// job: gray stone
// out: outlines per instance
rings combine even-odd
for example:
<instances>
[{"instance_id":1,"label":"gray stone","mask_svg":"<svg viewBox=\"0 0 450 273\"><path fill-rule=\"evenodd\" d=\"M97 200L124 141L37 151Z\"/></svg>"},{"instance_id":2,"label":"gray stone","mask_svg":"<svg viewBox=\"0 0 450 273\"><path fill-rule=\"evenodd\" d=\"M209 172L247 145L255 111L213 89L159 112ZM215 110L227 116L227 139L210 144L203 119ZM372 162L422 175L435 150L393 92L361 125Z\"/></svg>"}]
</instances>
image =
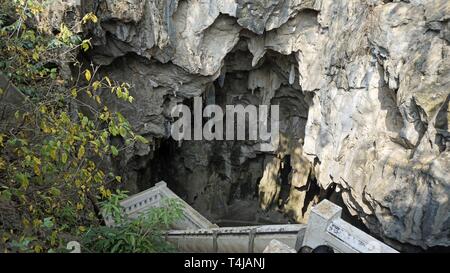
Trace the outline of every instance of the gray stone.
<instances>
[{"instance_id":1,"label":"gray stone","mask_svg":"<svg viewBox=\"0 0 450 273\"><path fill-rule=\"evenodd\" d=\"M285 244L280 242L280 241L273 239L269 244L264 250L263 253L296 253L296 251L290 247Z\"/></svg>"},{"instance_id":2,"label":"gray stone","mask_svg":"<svg viewBox=\"0 0 450 273\"><path fill-rule=\"evenodd\" d=\"M172 106L202 94L218 79L214 92L217 104L280 104L283 141L280 150L273 153L261 153L257 143L200 142L195 144L184 142L171 156L172 178L201 213L215 217L225 214L232 200L259 202L264 209L276 208L294 216L297 221L305 221L312 205L320 198L315 193L310 204L303 203L313 180L326 192L337 185L347 208L352 215L359 217L373 233L396 243L403 243L422 247L449 246L450 216L450 159L449 104L450 88L449 29L450 3L444 0L384 1L319 0L313 1L285 0L251 0L165 1L98 0L100 25L91 30L97 50L92 53L92 60L104 65L101 73L111 73L118 79L132 82L137 103L131 107L110 99L108 103L126 115L136 129L150 139L160 140L168 137L167 129L172 121L169 115ZM128 184L150 185L150 179L137 174L143 171L151 178L149 169L155 162L152 152L157 146L151 149L139 147L129 153L120 165L130 177ZM289 154L294 165L285 184L278 166ZM259 184L260 198L252 197ZM304 143L296 153L296 143Z\"/></svg>"}]
</instances>

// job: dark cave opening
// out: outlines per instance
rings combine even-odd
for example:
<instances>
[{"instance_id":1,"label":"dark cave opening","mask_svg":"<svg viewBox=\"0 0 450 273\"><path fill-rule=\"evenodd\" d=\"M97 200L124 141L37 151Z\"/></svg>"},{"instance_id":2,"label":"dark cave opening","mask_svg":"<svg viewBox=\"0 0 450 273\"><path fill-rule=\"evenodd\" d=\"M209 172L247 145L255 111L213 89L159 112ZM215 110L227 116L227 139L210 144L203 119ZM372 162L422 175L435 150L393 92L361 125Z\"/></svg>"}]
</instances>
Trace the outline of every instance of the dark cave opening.
<instances>
[{"instance_id":1,"label":"dark cave opening","mask_svg":"<svg viewBox=\"0 0 450 273\"><path fill-rule=\"evenodd\" d=\"M137 172L138 191L143 191L163 180L179 196L212 222L224 227L231 226L245 226L294 223L307 223L308 212L313 206L325 198L343 207L343 219L364 231L369 232L363 223L349 212L340 195L333 186L325 190L321 189L312 170L308 175L305 185L297 187L293 185L294 161L289 151L284 151L281 156L282 164L276 176L276 183L279 188L279 195L267 211L261 208L259 190L268 162L279 155L254 150L254 141L187 141L177 142L171 137L157 139L154 150L150 156L137 159L134 168ZM233 51L229 53L225 60L221 75L207 87L203 95L203 105L216 104L223 108L227 105L260 105L269 91L264 80L268 77L280 82L269 101L271 104L280 105L280 130L287 142L287 147L298 142L303 144L306 123L312 95L302 91L297 78L292 82L292 71L296 69L296 56L285 56L269 50L255 67L251 66L252 57L243 38ZM193 109L193 98L188 98L182 103ZM167 97L163 107L168 108L172 103ZM297 200L299 192L305 196Z\"/></svg>"},{"instance_id":2,"label":"dark cave opening","mask_svg":"<svg viewBox=\"0 0 450 273\"><path fill-rule=\"evenodd\" d=\"M293 169L292 170L291 161L291 157L292 156L288 155L283 158L281 169L280 172L280 182L281 186L280 193L280 202L279 206L283 208L284 204L288 201L291 185L289 177Z\"/></svg>"},{"instance_id":3,"label":"dark cave opening","mask_svg":"<svg viewBox=\"0 0 450 273\"><path fill-rule=\"evenodd\" d=\"M291 156L288 150L283 152L283 163L275 182L280 188L278 197L268 210L262 210L258 193L268 162L278 155L276 151L266 152L258 150L258 141L241 140L185 141L177 142L171 138L159 139L157 147L144 169L139 171L139 190L145 190L163 179L173 191L208 219L222 226L252 225L293 223L295 219L283 211L283 207L289 200L293 188L290 181L294 171L291 165ZM204 105L215 104L224 109L228 105L253 105L258 106L267 103L280 106L280 132L287 141L282 149L286 150L295 143L303 141L310 100L310 95L302 92L295 74L296 60L294 55L286 56L269 50L256 66L252 66L252 55L248 49L246 37L242 37L234 50L226 56L220 76L208 86L202 97ZM311 191L307 193L305 201L309 204L317 200L317 185L312 178L308 178ZM193 98L183 100L183 104L193 109ZM299 203L297 207L302 210L305 204ZM250 120L246 117L246 125Z\"/></svg>"}]
</instances>

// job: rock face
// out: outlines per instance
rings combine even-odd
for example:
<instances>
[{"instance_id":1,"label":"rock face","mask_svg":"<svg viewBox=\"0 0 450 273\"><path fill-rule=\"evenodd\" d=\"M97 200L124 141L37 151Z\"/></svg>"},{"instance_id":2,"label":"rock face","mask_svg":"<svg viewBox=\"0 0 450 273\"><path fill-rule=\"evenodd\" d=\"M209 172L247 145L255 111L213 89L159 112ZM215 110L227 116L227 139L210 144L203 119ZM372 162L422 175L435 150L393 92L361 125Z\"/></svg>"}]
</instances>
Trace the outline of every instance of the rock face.
<instances>
[{"instance_id":1,"label":"rock face","mask_svg":"<svg viewBox=\"0 0 450 273\"><path fill-rule=\"evenodd\" d=\"M136 147L119 163L131 188L137 190L147 187L157 179L164 178L185 194L186 199L204 214L216 218L224 217L245 202L259 202L263 210L277 209L299 222L306 221L309 208L332 189L338 191L350 212L359 217L373 233L390 240L422 247L450 246L450 133L449 129L450 77L450 3L446 0L383 1L379 0L150 0L98 0L85 2L82 10L96 10L101 22L90 30L96 49L89 55L95 63L103 65L101 71L131 83L137 102L131 106L110 99L109 103L129 119L138 132L153 140L152 147ZM269 153L259 151L257 143L237 141L189 142L168 144L171 107L199 95L216 104L280 104L281 147L277 152Z\"/></svg>"}]
</instances>

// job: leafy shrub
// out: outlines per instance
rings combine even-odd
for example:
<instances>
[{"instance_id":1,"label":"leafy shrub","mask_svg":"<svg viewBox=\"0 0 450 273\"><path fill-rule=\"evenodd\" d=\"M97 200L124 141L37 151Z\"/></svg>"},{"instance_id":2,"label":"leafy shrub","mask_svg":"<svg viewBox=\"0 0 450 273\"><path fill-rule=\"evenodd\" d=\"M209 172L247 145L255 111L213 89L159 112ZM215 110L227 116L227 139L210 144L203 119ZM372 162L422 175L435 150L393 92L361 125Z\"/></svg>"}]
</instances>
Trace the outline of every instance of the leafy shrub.
<instances>
[{"instance_id":1,"label":"leafy shrub","mask_svg":"<svg viewBox=\"0 0 450 273\"><path fill-rule=\"evenodd\" d=\"M164 231L168 229L176 220L180 219L182 212L182 208L180 203L173 199L165 199L161 207L153 208L142 214L137 219L130 219L126 218L119 204L122 199L127 196L122 192L118 191L118 193L111 196L108 202L103 203L103 211L104 215L111 215L115 223L115 227L110 227L102 226L90 228L86 233L83 239L83 243L84 251L100 253L142 253L165 252L171 252L176 250L174 247L164 240Z\"/></svg>"},{"instance_id":2,"label":"leafy shrub","mask_svg":"<svg viewBox=\"0 0 450 273\"><path fill-rule=\"evenodd\" d=\"M30 0L0 1L0 73L10 79L20 93L25 94L21 109L15 113L13 124L0 119L0 252L43 252L62 251L68 241L82 237L88 228L100 225L101 221L97 202L111 197L111 189L118 187L122 179L97 162L116 157L124 150L138 142L147 143L146 139L134 133L129 123L120 113L110 111L102 102L100 90L114 92L119 99L132 104L134 98L129 94L130 84L116 82L106 77L101 78L97 75L98 67L81 65L76 58L78 53L90 50L90 39L84 39L73 31L80 25L97 23L97 18L93 13L86 14L81 21L70 27L62 24L57 35L35 29L32 24L42 9L40 1ZM123 147L117 147L110 144L110 137L121 137L125 143ZM78 71L78 75L71 79L63 70ZM88 114L78 110L78 105L90 110ZM80 95L88 99L79 100ZM0 89L0 98L4 91Z\"/></svg>"}]
</instances>

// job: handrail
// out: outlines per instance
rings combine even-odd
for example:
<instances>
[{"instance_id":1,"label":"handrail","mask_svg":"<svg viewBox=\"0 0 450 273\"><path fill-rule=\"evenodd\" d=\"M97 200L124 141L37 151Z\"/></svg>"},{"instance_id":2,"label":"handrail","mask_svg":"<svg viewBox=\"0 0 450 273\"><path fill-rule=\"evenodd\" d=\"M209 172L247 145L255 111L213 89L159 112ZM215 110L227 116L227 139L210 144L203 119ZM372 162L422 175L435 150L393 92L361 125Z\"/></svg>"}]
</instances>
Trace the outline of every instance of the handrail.
<instances>
[{"instance_id":1,"label":"handrail","mask_svg":"<svg viewBox=\"0 0 450 273\"><path fill-rule=\"evenodd\" d=\"M166 232L166 239L176 245L181 252L262 252L270 242L274 239L292 248L297 248L304 246L315 248L321 245L327 245L333 248L335 252L354 253L397 253L397 251L341 219L342 208L325 199L313 208L307 226L294 224L282 225L249 226L235 227L219 227L208 220L168 188L166 182L159 182L152 188L132 196L121 202L125 213L131 218L135 217L153 207L161 206L161 201L166 198L177 199L183 206L183 217L174 225L174 229ZM110 216L104 216L106 224L110 226L115 224Z\"/></svg>"},{"instance_id":2,"label":"handrail","mask_svg":"<svg viewBox=\"0 0 450 273\"><path fill-rule=\"evenodd\" d=\"M158 183L153 187L130 197L122 201L120 204L123 208L123 212L130 218L134 218L154 207L160 207L163 199L176 199L182 206L183 212L183 217L173 225L175 229L189 229L212 228L217 227L217 225L213 224L168 188L166 183L162 181ZM107 226L114 226L114 221L111 215L103 215Z\"/></svg>"},{"instance_id":3,"label":"handrail","mask_svg":"<svg viewBox=\"0 0 450 273\"><path fill-rule=\"evenodd\" d=\"M394 249L392 248L341 219L342 208L327 200L324 200L314 207L311 212L304 238L303 245L313 248L322 245L327 245L333 248L336 252L351 253L399 253Z\"/></svg>"},{"instance_id":4,"label":"handrail","mask_svg":"<svg viewBox=\"0 0 450 273\"><path fill-rule=\"evenodd\" d=\"M292 224L288 225L249 226L243 227L232 227L192 230L171 230L166 233L166 239L175 245L179 251L191 253L213 253L217 252L222 253L262 253L269 243L274 239L283 243L291 248L295 248L299 233L303 234L307 226L298 224ZM301 236L300 240L304 239Z\"/></svg>"}]
</instances>

